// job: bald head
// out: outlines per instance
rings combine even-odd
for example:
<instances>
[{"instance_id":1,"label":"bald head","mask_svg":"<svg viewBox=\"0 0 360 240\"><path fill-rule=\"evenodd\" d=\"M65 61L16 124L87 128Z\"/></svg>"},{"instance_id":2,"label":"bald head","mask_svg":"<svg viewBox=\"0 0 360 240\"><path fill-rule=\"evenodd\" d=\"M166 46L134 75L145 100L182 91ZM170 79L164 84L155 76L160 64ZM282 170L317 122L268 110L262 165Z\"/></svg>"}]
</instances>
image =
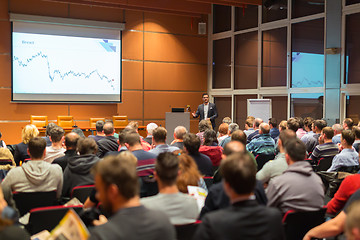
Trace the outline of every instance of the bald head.
<instances>
[{"instance_id":1,"label":"bald head","mask_svg":"<svg viewBox=\"0 0 360 240\"><path fill-rule=\"evenodd\" d=\"M223 154L223 158L225 158L233 153L241 153L245 152L245 145L238 141L229 141L224 147Z\"/></svg>"},{"instance_id":2,"label":"bald head","mask_svg":"<svg viewBox=\"0 0 360 240\"><path fill-rule=\"evenodd\" d=\"M334 124L332 127L332 128L334 131L334 135L341 134L343 130L343 126L340 124Z\"/></svg>"},{"instance_id":3,"label":"bald head","mask_svg":"<svg viewBox=\"0 0 360 240\"><path fill-rule=\"evenodd\" d=\"M114 127L112 122L106 122L103 127L104 134L107 136L110 136L114 134Z\"/></svg>"},{"instance_id":4,"label":"bald head","mask_svg":"<svg viewBox=\"0 0 360 240\"><path fill-rule=\"evenodd\" d=\"M267 123L261 123L260 125L259 134L268 134L270 131L270 125Z\"/></svg>"},{"instance_id":5,"label":"bald head","mask_svg":"<svg viewBox=\"0 0 360 240\"><path fill-rule=\"evenodd\" d=\"M80 137L77 133L73 132L69 132L71 133L66 134L65 139L65 145L67 150L74 149L76 149L77 143Z\"/></svg>"},{"instance_id":6,"label":"bald head","mask_svg":"<svg viewBox=\"0 0 360 240\"><path fill-rule=\"evenodd\" d=\"M259 129L261 123L263 123L263 120L260 118L255 118L254 125L254 129Z\"/></svg>"}]
</instances>

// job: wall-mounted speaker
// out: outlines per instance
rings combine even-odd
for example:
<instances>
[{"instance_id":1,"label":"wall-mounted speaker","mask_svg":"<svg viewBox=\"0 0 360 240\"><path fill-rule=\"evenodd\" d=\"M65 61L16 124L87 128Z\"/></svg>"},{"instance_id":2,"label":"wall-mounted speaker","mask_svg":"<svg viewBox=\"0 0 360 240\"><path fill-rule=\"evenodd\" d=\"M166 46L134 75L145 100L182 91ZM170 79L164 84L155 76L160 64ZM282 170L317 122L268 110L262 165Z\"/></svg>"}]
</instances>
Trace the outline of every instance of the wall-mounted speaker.
<instances>
[{"instance_id":1,"label":"wall-mounted speaker","mask_svg":"<svg viewBox=\"0 0 360 240\"><path fill-rule=\"evenodd\" d=\"M207 34L206 33L206 23L204 22L199 22L198 25L198 34L203 35Z\"/></svg>"}]
</instances>

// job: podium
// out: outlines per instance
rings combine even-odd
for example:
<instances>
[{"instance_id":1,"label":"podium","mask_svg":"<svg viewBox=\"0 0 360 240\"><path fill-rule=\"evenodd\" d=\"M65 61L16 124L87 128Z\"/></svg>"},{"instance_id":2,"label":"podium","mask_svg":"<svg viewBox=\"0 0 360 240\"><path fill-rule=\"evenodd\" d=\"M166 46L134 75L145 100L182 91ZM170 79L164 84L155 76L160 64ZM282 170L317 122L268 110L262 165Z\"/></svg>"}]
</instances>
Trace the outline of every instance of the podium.
<instances>
[{"instance_id":1,"label":"podium","mask_svg":"<svg viewBox=\"0 0 360 240\"><path fill-rule=\"evenodd\" d=\"M165 121L165 127L167 130L167 138L166 143L169 144L174 140L174 129L178 126L184 126L188 131L189 133L190 129L190 112L166 112Z\"/></svg>"}]
</instances>

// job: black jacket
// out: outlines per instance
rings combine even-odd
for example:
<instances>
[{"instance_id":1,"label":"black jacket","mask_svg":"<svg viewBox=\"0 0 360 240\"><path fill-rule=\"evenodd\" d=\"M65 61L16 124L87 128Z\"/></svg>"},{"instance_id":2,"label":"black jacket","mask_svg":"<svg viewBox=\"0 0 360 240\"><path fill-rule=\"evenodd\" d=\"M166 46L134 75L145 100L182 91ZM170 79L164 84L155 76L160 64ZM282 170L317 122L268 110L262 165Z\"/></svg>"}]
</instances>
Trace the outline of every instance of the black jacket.
<instances>
[{"instance_id":1,"label":"black jacket","mask_svg":"<svg viewBox=\"0 0 360 240\"><path fill-rule=\"evenodd\" d=\"M73 188L77 186L90 185L94 184L94 177L91 172L91 169L95 163L97 163L100 159L96 155L92 154L87 154L89 155L84 155L74 156L68 159L68 164L64 172L64 179L62 195L64 197L69 197Z\"/></svg>"},{"instance_id":2,"label":"black jacket","mask_svg":"<svg viewBox=\"0 0 360 240\"><path fill-rule=\"evenodd\" d=\"M76 156L77 154L76 150L74 149L70 150L65 151L65 155L61 157L55 159L52 163L53 164L59 164L62 168L63 172L64 172L66 167L68 163L68 159L72 157L72 156Z\"/></svg>"},{"instance_id":3,"label":"black jacket","mask_svg":"<svg viewBox=\"0 0 360 240\"><path fill-rule=\"evenodd\" d=\"M97 155L99 158L103 158L107 152L114 151L118 151L118 147L119 147L117 140L114 136L107 136L101 139L97 142L98 146L98 150Z\"/></svg>"}]
</instances>

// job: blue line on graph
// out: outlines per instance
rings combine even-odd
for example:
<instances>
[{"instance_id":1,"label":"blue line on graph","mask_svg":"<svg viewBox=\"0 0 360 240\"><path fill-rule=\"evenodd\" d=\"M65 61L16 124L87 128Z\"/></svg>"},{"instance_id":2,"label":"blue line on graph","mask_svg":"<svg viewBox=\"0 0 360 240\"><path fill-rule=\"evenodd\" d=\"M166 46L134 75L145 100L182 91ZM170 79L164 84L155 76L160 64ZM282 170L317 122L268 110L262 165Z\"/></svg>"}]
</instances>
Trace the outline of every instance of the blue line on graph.
<instances>
[{"instance_id":1,"label":"blue line on graph","mask_svg":"<svg viewBox=\"0 0 360 240\"><path fill-rule=\"evenodd\" d=\"M60 70L55 70L53 71L53 75L51 75L50 63L47 55L43 54L40 50L40 52L30 58L26 59L26 60L24 64L23 61L19 60L19 58L15 56L13 60L18 62L19 66L23 67L27 67L29 63L33 60L38 57L45 58L47 62L49 78L50 78L51 82L53 82L56 74L58 74L61 79L64 80L64 78L70 75L74 75L72 76L77 77L83 76L88 79L89 78L94 74L97 74L98 76L101 80L106 79L108 83L110 83L114 90L115 90L115 88L112 83L113 80L108 78L108 77L99 73L98 70L94 70L88 74L84 73L77 73L71 70L63 74L62 75Z\"/></svg>"}]
</instances>

